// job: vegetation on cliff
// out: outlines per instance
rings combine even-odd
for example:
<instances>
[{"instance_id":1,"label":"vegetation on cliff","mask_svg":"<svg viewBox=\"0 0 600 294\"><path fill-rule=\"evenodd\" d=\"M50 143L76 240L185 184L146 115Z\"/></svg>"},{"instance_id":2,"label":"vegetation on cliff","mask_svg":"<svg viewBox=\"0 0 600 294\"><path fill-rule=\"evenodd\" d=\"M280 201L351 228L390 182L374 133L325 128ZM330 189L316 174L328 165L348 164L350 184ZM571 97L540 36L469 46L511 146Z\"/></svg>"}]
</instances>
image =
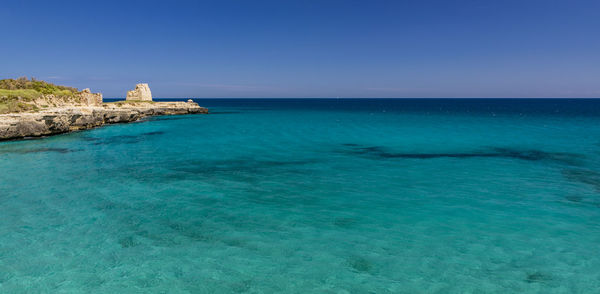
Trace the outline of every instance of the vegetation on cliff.
<instances>
[{"instance_id":1,"label":"vegetation on cliff","mask_svg":"<svg viewBox=\"0 0 600 294\"><path fill-rule=\"evenodd\" d=\"M0 114L7 113L29 111L34 111L38 109L38 106L30 102L45 95L52 95L57 98L70 98L79 93L78 89L71 87L57 85L32 78L23 77L16 79L4 79L0 80Z\"/></svg>"},{"instance_id":2,"label":"vegetation on cliff","mask_svg":"<svg viewBox=\"0 0 600 294\"><path fill-rule=\"evenodd\" d=\"M1 91L0 94L0 114L13 113L17 112L32 111L36 111L40 109L36 105L23 102L19 101L19 99L15 98L1 97Z\"/></svg>"},{"instance_id":3,"label":"vegetation on cliff","mask_svg":"<svg viewBox=\"0 0 600 294\"><path fill-rule=\"evenodd\" d=\"M76 88L58 85L35 79L35 78L28 79L27 77L22 77L17 79L4 79L0 80L0 89L4 90L17 91L14 93L19 93L18 89L19 90L26 90L24 91L20 91L21 93L26 92L31 94L34 92L41 94L52 94L58 96L72 95L79 92ZM11 92L5 91L7 94Z\"/></svg>"}]
</instances>

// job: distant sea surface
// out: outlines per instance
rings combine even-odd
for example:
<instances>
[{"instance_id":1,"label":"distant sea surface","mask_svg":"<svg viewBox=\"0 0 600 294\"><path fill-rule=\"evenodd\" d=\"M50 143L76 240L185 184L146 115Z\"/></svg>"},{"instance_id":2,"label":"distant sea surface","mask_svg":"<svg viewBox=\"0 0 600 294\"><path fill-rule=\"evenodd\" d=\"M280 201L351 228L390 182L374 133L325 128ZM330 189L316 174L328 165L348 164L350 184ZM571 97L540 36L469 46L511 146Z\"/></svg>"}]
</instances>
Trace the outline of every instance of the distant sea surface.
<instances>
[{"instance_id":1,"label":"distant sea surface","mask_svg":"<svg viewBox=\"0 0 600 294\"><path fill-rule=\"evenodd\" d=\"M208 107L212 114L156 117L136 123L115 125L41 139L0 143L0 293L545 293L600 293L600 100L580 99L195 99L202 106Z\"/></svg>"}]
</instances>

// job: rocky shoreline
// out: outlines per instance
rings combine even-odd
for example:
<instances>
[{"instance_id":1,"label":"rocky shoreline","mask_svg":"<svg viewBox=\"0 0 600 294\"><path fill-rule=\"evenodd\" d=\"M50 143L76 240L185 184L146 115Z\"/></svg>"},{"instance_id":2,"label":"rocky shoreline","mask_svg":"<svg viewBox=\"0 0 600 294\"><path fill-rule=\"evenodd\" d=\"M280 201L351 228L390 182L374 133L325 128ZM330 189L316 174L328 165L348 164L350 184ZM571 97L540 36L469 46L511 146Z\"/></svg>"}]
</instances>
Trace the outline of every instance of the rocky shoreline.
<instances>
[{"instance_id":1,"label":"rocky shoreline","mask_svg":"<svg viewBox=\"0 0 600 294\"><path fill-rule=\"evenodd\" d=\"M109 124L133 122L149 116L166 115L197 114L203 114L208 113L208 109L201 107L196 103L192 102L141 102L127 101L127 103L121 103L117 102L86 106L67 106L43 109L37 112L9 113L0 115L0 141L55 135L74 131L94 128Z\"/></svg>"}]
</instances>

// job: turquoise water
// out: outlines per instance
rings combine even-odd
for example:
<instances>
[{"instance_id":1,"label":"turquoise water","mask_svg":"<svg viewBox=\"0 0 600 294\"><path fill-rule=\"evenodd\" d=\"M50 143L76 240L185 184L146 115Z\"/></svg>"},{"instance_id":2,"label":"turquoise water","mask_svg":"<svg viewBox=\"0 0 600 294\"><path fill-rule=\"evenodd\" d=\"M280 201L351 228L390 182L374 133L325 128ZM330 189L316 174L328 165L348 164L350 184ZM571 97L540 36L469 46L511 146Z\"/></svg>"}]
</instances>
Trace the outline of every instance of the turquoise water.
<instances>
[{"instance_id":1,"label":"turquoise water","mask_svg":"<svg viewBox=\"0 0 600 294\"><path fill-rule=\"evenodd\" d=\"M197 100L214 114L152 118L138 123L116 125L43 139L0 143L0 293L596 293L600 286L600 100Z\"/></svg>"}]
</instances>

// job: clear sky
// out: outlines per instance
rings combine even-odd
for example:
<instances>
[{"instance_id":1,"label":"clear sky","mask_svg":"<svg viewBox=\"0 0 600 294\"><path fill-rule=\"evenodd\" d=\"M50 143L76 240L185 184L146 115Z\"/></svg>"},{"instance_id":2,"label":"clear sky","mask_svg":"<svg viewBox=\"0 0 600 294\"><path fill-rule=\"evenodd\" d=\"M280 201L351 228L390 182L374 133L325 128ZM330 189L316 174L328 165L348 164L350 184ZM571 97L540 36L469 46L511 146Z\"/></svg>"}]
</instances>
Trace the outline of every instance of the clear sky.
<instances>
[{"instance_id":1,"label":"clear sky","mask_svg":"<svg viewBox=\"0 0 600 294\"><path fill-rule=\"evenodd\" d=\"M123 1L3 1L0 7L0 22L3 28L0 39L0 78L31 76L61 84L103 92L105 97L121 97L138 82L148 82L156 97L600 97L600 1L506 0L453 1L449 0L341 1L266 1L254 0L226 1Z\"/></svg>"}]
</instances>

